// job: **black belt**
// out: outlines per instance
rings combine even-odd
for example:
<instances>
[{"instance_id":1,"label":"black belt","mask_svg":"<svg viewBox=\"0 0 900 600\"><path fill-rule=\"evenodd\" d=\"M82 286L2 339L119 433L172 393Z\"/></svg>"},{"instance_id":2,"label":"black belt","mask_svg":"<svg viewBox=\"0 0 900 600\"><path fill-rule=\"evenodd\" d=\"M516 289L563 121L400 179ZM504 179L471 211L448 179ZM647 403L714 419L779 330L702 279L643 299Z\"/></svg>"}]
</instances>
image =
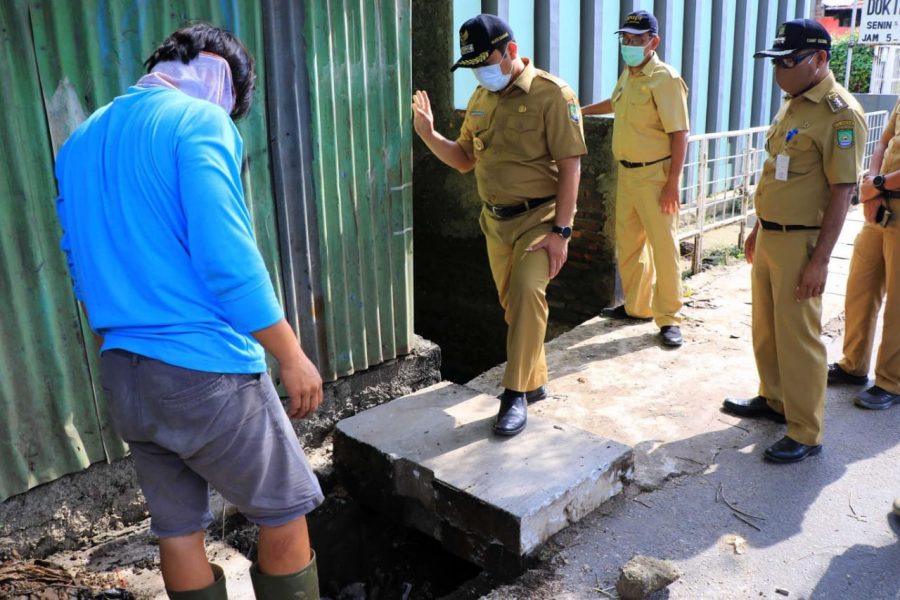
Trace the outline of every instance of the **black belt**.
<instances>
[{"instance_id":1,"label":"black belt","mask_svg":"<svg viewBox=\"0 0 900 600\"><path fill-rule=\"evenodd\" d=\"M648 162L633 162L622 160L619 161L622 166L629 169L633 168L637 168L651 165L667 160L671 158L671 155L670 155L663 158L656 160Z\"/></svg>"},{"instance_id":2,"label":"black belt","mask_svg":"<svg viewBox=\"0 0 900 600\"><path fill-rule=\"evenodd\" d=\"M820 229L820 226L794 225L784 225L777 223L768 221L758 218L762 228L766 230L775 231L780 231L784 232L798 230L816 230Z\"/></svg>"},{"instance_id":3,"label":"black belt","mask_svg":"<svg viewBox=\"0 0 900 600\"><path fill-rule=\"evenodd\" d=\"M507 219L521 214L548 202L555 199L555 195L547 197L527 200L517 205L503 206L497 206L484 203L484 207L494 216L501 219Z\"/></svg>"}]
</instances>

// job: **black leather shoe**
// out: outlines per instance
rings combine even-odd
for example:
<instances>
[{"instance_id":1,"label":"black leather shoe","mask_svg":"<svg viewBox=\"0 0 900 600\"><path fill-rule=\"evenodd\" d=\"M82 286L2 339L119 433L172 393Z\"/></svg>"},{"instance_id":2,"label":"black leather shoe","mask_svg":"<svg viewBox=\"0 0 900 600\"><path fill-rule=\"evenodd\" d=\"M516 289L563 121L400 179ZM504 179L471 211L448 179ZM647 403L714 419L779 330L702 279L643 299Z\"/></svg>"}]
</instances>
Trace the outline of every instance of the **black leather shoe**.
<instances>
[{"instance_id":1,"label":"black leather shoe","mask_svg":"<svg viewBox=\"0 0 900 600\"><path fill-rule=\"evenodd\" d=\"M827 384L865 385L868 381L868 377L864 375L855 375L847 372L837 363L828 364L827 375Z\"/></svg>"},{"instance_id":2,"label":"black leather shoe","mask_svg":"<svg viewBox=\"0 0 900 600\"><path fill-rule=\"evenodd\" d=\"M664 346L673 347L680 347L683 343L683 339L679 326L663 326L660 330L659 335Z\"/></svg>"},{"instance_id":3,"label":"black leather shoe","mask_svg":"<svg viewBox=\"0 0 900 600\"><path fill-rule=\"evenodd\" d=\"M526 397L528 404L533 403L547 398L548 395L545 386L542 385L537 388L533 390L526 392Z\"/></svg>"},{"instance_id":4,"label":"black leather shoe","mask_svg":"<svg viewBox=\"0 0 900 600\"><path fill-rule=\"evenodd\" d=\"M606 308L601 310L600 316L608 318L629 321L642 322L651 321L653 317L637 317L627 314L624 304L613 308Z\"/></svg>"},{"instance_id":5,"label":"black leather shoe","mask_svg":"<svg viewBox=\"0 0 900 600\"><path fill-rule=\"evenodd\" d=\"M526 394L509 390L505 390L500 397L500 407L495 424L493 426L493 430L495 434L503 436L514 436L525 429L527 421L527 403Z\"/></svg>"},{"instance_id":6,"label":"black leather shoe","mask_svg":"<svg viewBox=\"0 0 900 600\"><path fill-rule=\"evenodd\" d=\"M900 395L893 394L876 385L858 394L853 402L858 406L866 409L879 410L889 409L893 404L900 401Z\"/></svg>"},{"instance_id":7,"label":"black leather shoe","mask_svg":"<svg viewBox=\"0 0 900 600\"><path fill-rule=\"evenodd\" d=\"M535 389L525 393L527 402L529 404L543 400L547 398L548 394L546 390L546 387L542 385ZM505 392L503 392L497 396L498 400L502 398Z\"/></svg>"},{"instance_id":8,"label":"black leather shoe","mask_svg":"<svg viewBox=\"0 0 900 600\"><path fill-rule=\"evenodd\" d=\"M726 398L723 403L722 408L723 412L734 415L744 417L763 417L782 424L786 423L785 415L775 412L768 404L767 399L761 396L757 396L750 399L742 399Z\"/></svg>"},{"instance_id":9,"label":"black leather shoe","mask_svg":"<svg viewBox=\"0 0 900 600\"><path fill-rule=\"evenodd\" d=\"M768 448L764 454L764 458L772 462L783 463L793 463L802 461L809 456L813 456L819 454L822 449L822 444L810 446L800 443L785 435L783 438Z\"/></svg>"}]
</instances>

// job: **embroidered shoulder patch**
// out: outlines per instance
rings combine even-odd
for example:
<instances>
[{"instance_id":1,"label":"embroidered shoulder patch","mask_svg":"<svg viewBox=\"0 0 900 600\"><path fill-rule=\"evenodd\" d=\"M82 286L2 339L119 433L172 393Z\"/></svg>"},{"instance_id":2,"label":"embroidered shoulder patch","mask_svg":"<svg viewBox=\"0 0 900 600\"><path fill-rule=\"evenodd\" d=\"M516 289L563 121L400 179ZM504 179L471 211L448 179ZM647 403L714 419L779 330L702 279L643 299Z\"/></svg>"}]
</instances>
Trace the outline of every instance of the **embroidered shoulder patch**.
<instances>
[{"instance_id":1,"label":"embroidered shoulder patch","mask_svg":"<svg viewBox=\"0 0 900 600\"><path fill-rule=\"evenodd\" d=\"M579 110L577 106L573 104L568 104L569 112L571 121L575 123L579 123L580 117Z\"/></svg>"},{"instance_id":2,"label":"embroidered shoulder patch","mask_svg":"<svg viewBox=\"0 0 900 600\"><path fill-rule=\"evenodd\" d=\"M839 128L836 132L836 143L839 148L849 148L853 146L854 142L854 130L852 128Z\"/></svg>"},{"instance_id":3,"label":"embroidered shoulder patch","mask_svg":"<svg viewBox=\"0 0 900 600\"><path fill-rule=\"evenodd\" d=\"M834 123L833 127L837 129L853 129L853 121L848 119L849 120L841 120Z\"/></svg>"},{"instance_id":4,"label":"embroidered shoulder patch","mask_svg":"<svg viewBox=\"0 0 900 600\"><path fill-rule=\"evenodd\" d=\"M835 113L847 108L848 106L847 102L836 92L831 92L826 96L826 100L831 110Z\"/></svg>"}]
</instances>

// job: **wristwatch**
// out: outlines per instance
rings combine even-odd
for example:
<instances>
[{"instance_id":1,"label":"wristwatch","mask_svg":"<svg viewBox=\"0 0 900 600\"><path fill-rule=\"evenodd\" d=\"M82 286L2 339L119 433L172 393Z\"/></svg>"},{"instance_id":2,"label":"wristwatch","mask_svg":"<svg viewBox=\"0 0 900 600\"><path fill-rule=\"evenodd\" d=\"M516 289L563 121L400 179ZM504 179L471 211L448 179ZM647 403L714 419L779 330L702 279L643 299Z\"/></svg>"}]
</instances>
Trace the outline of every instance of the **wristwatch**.
<instances>
[{"instance_id":1,"label":"wristwatch","mask_svg":"<svg viewBox=\"0 0 900 600\"><path fill-rule=\"evenodd\" d=\"M552 232L557 234L564 239L568 240L572 234L572 227L568 226L560 226L554 225L552 228Z\"/></svg>"},{"instance_id":2,"label":"wristwatch","mask_svg":"<svg viewBox=\"0 0 900 600\"><path fill-rule=\"evenodd\" d=\"M886 179L883 175L879 174L874 177L872 181L874 187L882 192L886 192L887 190L885 187Z\"/></svg>"}]
</instances>

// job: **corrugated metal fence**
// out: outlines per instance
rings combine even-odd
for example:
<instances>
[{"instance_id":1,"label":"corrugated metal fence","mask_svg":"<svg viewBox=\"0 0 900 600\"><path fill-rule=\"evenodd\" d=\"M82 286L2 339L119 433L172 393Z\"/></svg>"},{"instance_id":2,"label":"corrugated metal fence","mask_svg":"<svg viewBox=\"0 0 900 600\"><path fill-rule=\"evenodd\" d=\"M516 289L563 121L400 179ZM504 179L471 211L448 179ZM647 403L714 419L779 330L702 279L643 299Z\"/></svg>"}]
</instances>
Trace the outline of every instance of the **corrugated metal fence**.
<instances>
[{"instance_id":1,"label":"corrugated metal fence","mask_svg":"<svg viewBox=\"0 0 900 600\"><path fill-rule=\"evenodd\" d=\"M356 1L324 0L308 4L305 32L308 46L307 67L310 79L314 173L318 203L322 269L331 275L323 292L330 366L338 376L345 375L407 352L412 335L412 214L411 123L409 112L411 69L410 0Z\"/></svg>"},{"instance_id":2,"label":"corrugated metal fence","mask_svg":"<svg viewBox=\"0 0 900 600\"><path fill-rule=\"evenodd\" d=\"M287 313L327 381L407 352L412 338L410 124L404 108L410 83L410 0L332 0L325 2L202 0L8 0L0 7L0 88L0 137L5 159L0 166L0 407L0 500L93 463L123 456L127 450L106 424L94 344L74 299L58 242L60 234L54 211L53 155L68 135L87 115L121 93L143 73L141 63L166 35L189 20L206 20L237 33L256 57L259 79L253 110L238 126L245 141L244 188L260 248ZM269 65L276 71L270 82L266 76Z\"/></svg>"},{"instance_id":3,"label":"corrugated metal fence","mask_svg":"<svg viewBox=\"0 0 900 600\"><path fill-rule=\"evenodd\" d=\"M0 146L4 155L0 172L0 340L0 499L110 456L121 456L124 448L110 435L97 402L97 378L85 348L85 332L72 294L64 259L58 248L59 233L54 212L53 154L33 39L29 4L15 1L0 10L0 101Z\"/></svg>"},{"instance_id":4,"label":"corrugated metal fence","mask_svg":"<svg viewBox=\"0 0 900 600\"><path fill-rule=\"evenodd\" d=\"M266 60L270 70L269 111L277 203L280 208L282 263L286 286L285 307L292 321L300 324L303 342L328 381L361 370L408 352L413 333L412 304L411 127L407 110L411 75L410 0L327 0L299 4L290 0L272 0L265 5ZM323 278L309 277L310 273L324 273Z\"/></svg>"},{"instance_id":5,"label":"corrugated metal fence","mask_svg":"<svg viewBox=\"0 0 900 600\"><path fill-rule=\"evenodd\" d=\"M651 11L659 19L661 44L658 51L661 58L679 70L690 89L689 103L692 133L702 133L742 129L769 123L781 104L769 61L754 60L751 55L758 49L771 46L779 23L790 19L811 16L813 0L524 0L454 0L454 32L468 18L482 12L497 14L507 19L514 32L523 55L534 59L536 66L560 76L576 90L583 104L599 101L610 96L622 68L616 31L628 13L639 9ZM454 102L456 108L463 108L477 85L469 69L459 69L454 76Z\"/></svg>"}]
</instances>

